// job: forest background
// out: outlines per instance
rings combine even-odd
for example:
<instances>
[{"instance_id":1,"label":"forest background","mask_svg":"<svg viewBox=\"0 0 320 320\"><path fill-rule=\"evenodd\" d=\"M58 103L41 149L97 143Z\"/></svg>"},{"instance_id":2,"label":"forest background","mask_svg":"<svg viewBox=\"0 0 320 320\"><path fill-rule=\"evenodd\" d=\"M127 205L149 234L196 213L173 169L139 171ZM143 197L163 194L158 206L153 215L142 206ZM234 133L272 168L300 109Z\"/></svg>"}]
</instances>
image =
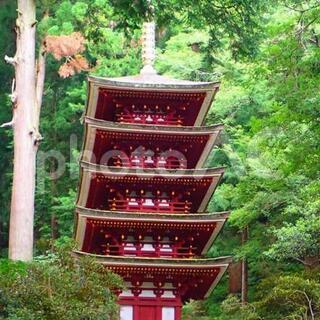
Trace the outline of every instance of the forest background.
<instances>
[{"instance_id":1,"label":"forest background","mask_svg":"<svg viewBox=\"0 0 320 320\"><path fill-rule=\"evenodd\" d=\"M192 0L183 3L190 10L171 12L179 8L178 1L159 1L160 16L158 20L156 69L161 73L184 79L207 81L221 79L221 88L207 118L207 124L224 123L225 127L221 145L214 150L210 158L210 166L228 166L223 181L209 205L211 211L233 210L227 225L211 249L208 256L234 255L235 260L245 259L248 263L249 277L248 303L242 305L237 295L229 296L226 276L206 302L192 302L185 307L184 319L271 319L320 319L320 279L319 266L320 244L320 182L319 178L320 152L320 1L240 1L245 12L233 12L232 1L217 2L217 14L210 16L210 10L205 16L206 6L216 2L202 1L192 7ZM62 62L49 55L47 59L47 70L41 120L41 132L43 136L38 157L35 227L35 256L46 257L53 244L65 243L72 237L75 200L78 180L78 158L84 126L80 122L86 99L86 71L69 77L58 72ZM131 6L125 1L49 1L40 1L38 34L65 35L80 31L86 40L86 50L83 55L92 67L91 73L111 77L138 73L141 68L139 7ZM2 128L0 143L0 253L3 258L7 257L12 169L12 130ZM0 4L0 56L15 54L15 33L16 5L14 1L4 0ZM14 69L0 59L0 123L8 122L11 118L11 104L9 96ZM12 308L4 312L1 305L5 305L0 293L0 318L25 319ZM57 159L65 159L64 171L57 167ZM247 241L241 243L241 235L245 229L249 232ZM52 319L48 316L37 317L29 310L30 319ZM98 319L97 315L88 315L88 319ZM219 13L229 11L227 18ZM0 266L8 265L4 258ZM218 10L222 2L225 9ZM94 285L87 293L94 292ZM170 10L161 10L170 6Z\"/></svg>"}]
</instances>

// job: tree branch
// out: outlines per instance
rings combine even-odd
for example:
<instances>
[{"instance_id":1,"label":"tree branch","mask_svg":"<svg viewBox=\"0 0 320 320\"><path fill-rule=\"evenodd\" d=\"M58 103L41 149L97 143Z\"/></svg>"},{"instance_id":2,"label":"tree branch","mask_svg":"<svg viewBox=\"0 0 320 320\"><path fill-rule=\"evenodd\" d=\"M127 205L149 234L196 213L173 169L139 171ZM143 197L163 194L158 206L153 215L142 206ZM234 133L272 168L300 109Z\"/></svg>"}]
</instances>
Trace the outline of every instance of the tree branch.
<instances>
[{"instance_id":1,"label":"tree branch","mask_svg":"<svg viewBox=\"0 0 320 320\"><path fill-rule=\"evenodd\" d=\"M12 81L11 91L11 95L10 93L9 96L11 100L12 104L13 102L14 107L16 106L17 96L16 87L15 89L16 85L15 77Z\"/></svg>"},{"instance_id":2,"label":"tree branch","mask_svg":"<svg viewBox=\"0 0 320 320\"><path fill-rule=\"evenodd\" d=\"M43 95L45 78L46 64L46 50L45 45L46 44L42 43L40 49L37 64L36 93L37 111L37 115L39 118L42 103L42 99Z\"/></svg>"},{"instance_id":3,"label":"tree branch","mask_svg":"<svg viewBox=\"0 0 320 320\"><path fill-rule=\"evenodd\" d=\"M295 257L293 259L301 263L305 266L312 266L310 264L303 260L299 258Z\"/></svg>"},{"instance_id":4,"label":"tree branch","mask_svg":"<svg viewBox=\"0 0 320 320\"><path fill-rule=\"evenodd\" d=\"M34 112L34 118L33 122L34 130L33 134L34 134L35 143L37 144L43 139L39 131L40 116L43 97L44 89L45 76L46 66L46 53L47 55L45 44L43 41L42 43L39 50L39 54L36 67L37 68L36 73L36 104Z\"/></svg>"},{"instance_id":5,"label":"tree branch","mask_svg":"<svg viewBox=\"0 0 320 320\"><path fill-rule=\"evenodd\" d=\"M6 63L10 64L14 66L17 64L17 60L16 57L10 57L6 55L5 55L4 59Z\"/></svg>"},{"instance_id":6,"label":"tree branch","mask_svg":"<svg viewBox=\"0 0 320 320\"><path fill-rule=\"evenodd\" d=\"M311 37L309 40L310 43L315 45L315 46L319 48L320 46L320 42L318 37L315 33L313 36L314 38L312 39Z\"/></svg>"},{"instance_id":7,"label":"tree branch","mask_svg":"<svg viewBox=\"0 0 320 320\"><path fill-rule=\"evenodd\" d=\"M312 320L315 320L315 316L314 311L312 305L312 299L310 299L306 292L301 290L297 290L295 291L304 295L308 303L308 306L311 317Z\"/></svg>"},{"instance_id":8,"label":"tree branch","mask_svg":"<svg viewBox=\"0 0 320 320\"><path fill-rule=\"evenodd\" d=\"M43 138L39 131L40 117L42 102L44 90L45 77L46 67L46 58L47 52L46 48L45 37L44 37L41 43L39 50L38 60L36 62L36 70L35 93L36 97L35 102L35 106L33 116L33 127L30 132L33 137L35 145L38 145ZM48 10L46 10L43 17L44 18L49 16ZM34 27L38 20L35 20L31 27Z\"/></svg>"},{"instance_id":9,"label":"tree branch","mask_svg":"<svg viewBox=\"0 0 320 320\"><path fill-rule=\"evenodd\" d=\"M0 125L0 128L4 128L11 127L12 128L14 124L14 120L13 119L9 122L3 123L4 124Z\"/></svg>"},{"instance_id":10,"label":"tree branch","mask_svg":"<svg viewBox=\"0 0 320 320\"><path fill-rule=\"evenodd\" d=\"M319 262L319 258L317 261L313 262L308 262L305 260L301 259L297 257L293 257L293 260L295 260L301 263L306 267L312 268L313 267Z\"/></svg>"},{"instance_id":11,"label":"tree branch","mask_svg":"<svg viewBox=\"0 0 320 320\"><path fill-rule=\"evenodd\" d=\"M320 3L315 5L304 9L304 8L299 9L298 6L294 7L293 7L288 4L284 4L285 7L296 12L298 12L302 14L306 12L310 11L319 7L320 5Z\"/></svg>"}]
</instances>

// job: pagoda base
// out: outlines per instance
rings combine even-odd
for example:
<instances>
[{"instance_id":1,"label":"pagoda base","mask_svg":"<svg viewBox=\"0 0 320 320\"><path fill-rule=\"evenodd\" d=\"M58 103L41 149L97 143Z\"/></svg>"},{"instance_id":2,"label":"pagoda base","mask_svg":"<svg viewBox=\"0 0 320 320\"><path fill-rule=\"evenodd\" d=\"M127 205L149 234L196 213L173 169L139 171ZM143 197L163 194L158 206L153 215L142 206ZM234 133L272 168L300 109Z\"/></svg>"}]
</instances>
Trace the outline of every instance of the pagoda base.
<instances>
[{"instance_id":1,"label":"pagoda base","mask_svg":"<svg viewBox=\"0 0 320 320\"><path fill-rule=\"evenodd\" d=\"M124 289L115 290L120 306L120 320L181 320L182 308L183 303L192 300L201 300L208 297L227 269L231 261L231 257L223 257L211 259L187 259L185 258L179 259L160 257L156 258L146 257L111 256L92 254L75 250L73 253L76 258L80 258L86 256L94 257L97 262L102 264L109 270L117 274L123 278L124 282Z\"/></svg>"},{"instance_id":2,"label":"pagoda base","mask_svg":"<svg viewBox=\"0 0 320 320\"><path fill-rule=\"evenodd\" d=\"M144 293L143 291L139 296L129 297L120 297L118 302L120 305L120 320L181 320L182 303L180 298L177 297L173 298L153 297L152 295L148 296L149 293Z\"/></svg>"}]
</instances>

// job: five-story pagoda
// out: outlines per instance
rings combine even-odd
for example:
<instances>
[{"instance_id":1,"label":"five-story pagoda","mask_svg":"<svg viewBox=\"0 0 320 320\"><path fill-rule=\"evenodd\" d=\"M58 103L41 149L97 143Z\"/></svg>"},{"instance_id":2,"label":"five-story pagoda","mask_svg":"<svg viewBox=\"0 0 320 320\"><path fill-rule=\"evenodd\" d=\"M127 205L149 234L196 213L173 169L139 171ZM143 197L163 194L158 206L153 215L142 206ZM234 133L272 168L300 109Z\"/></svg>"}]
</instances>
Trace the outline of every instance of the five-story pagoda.
<instances>
[{"instance_id":1,"label":"five-story pagoda","mask_svg":"<svg viewBox=\"0 0 320 320\"><path fill-rule=\"evenodd\" d=\"M206 259L200 257L206 254L227 218L228 213L206 213L206 207L223 174L223 168L202 168L222 128L221 124L208 127L201 126L212 101L219 87L219 83L180 81L157 75L153 68L154 54L154 22L144 23L143 59L144 67L139 75L131 77L111 78L89 77L89 93L85 118L85 138L81 164L81 179L76 211L76 238L78 249L76 255L92 255L109 269L122 276L128 289L119 293L120 320L180 320L182 304L189 299L202 299L208 296L226 270L230 261L226 258Z\"/></svg>"}]
</instances>

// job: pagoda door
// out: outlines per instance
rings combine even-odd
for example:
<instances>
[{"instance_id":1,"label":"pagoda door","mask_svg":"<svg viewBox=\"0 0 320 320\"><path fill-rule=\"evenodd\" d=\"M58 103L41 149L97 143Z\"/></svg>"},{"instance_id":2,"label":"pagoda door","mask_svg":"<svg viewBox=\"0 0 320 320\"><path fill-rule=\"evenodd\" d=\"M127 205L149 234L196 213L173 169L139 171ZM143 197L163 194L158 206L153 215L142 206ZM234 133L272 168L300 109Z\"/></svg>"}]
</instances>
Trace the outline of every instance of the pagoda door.
<instances>
[{"instance_id":1,"label":"pagoda door","mask_svg":"<svg viewBox=\"0 0 320 320\"><path fill-rule=\"evenodd\" d=\"M138 309L138 316L137 320L179 320L181 319L176 317L175 309L174 307L148 306L139 306Z\"/></svg>"},{"instance_id":2,"label":"pagoda door","mask_svg":"<svg viewBox=\"0 0 320 320\"><path fill-rule=\"evenodd\" d=\"M122 305L120 309L120 320L180 320L181 316L179 311L179 307L166 307L158 305L157 306L153 305L138 305L132 306L126 305Z\"/></svg>"},{"instance_id":3,"label":"pagoda door","mask_svg":"<svg viewBox=\"0 0 320 320\"><path fill-rule=\"evenodd\" d=\"M157 317L157 311L156 307L152 306L140 306L138 307L138 311L139 317L138 315L138 320L163 320L158 318L160 317Z\"/></svg>"}]
</instances>

